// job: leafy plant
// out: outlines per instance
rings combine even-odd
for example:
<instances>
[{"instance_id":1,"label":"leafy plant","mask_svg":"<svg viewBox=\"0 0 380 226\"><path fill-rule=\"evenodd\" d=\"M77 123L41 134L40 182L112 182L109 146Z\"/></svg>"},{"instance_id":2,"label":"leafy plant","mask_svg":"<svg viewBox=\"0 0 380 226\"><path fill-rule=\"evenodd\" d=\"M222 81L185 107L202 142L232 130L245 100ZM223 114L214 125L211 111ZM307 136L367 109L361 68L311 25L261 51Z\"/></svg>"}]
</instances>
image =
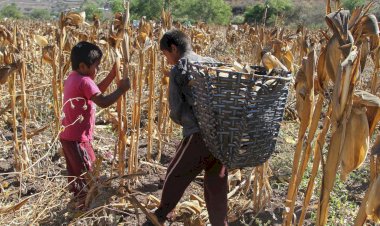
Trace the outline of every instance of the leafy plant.
<instances>
[{"instance_id":1,"label":"leafy plant","mask_svg":"<svg viewBox=\"0 0 380 226\"><path fill-rule=\"evenodd\" d=\"M51 19L51 16L50 11L49 11L46 9L33 9L29 16L33 19L42 20L47 20Z\"/></svg>"},{"instance_id":2,"label":"leafy plant","mask_svg":"<svg viewBox=\"0 0 380 226\"><path fill-rule=\"evenodd\" d=\"M268 0L263 3L256 4L250 7L248 7L244 15L245 17L245 21L248 22L253 23L251 22L262 23L267 22L272 25L275 21L277 16L278 17L286 17L292 14L294 9L293 2L289 0Z\"/></svg>"},{"instance_id":3,"label":"leafy plant","mask_svg":"<svg viewBox=\"0 0 380 226\"><path fill-rule=\"evenodd\" d=\"M24 16L23 14L17 6L16 3L12 3L12 4L7 5L3 7L0 11L0 15L1 17L5 17L19 19L23 18Z\"/></svg>"},{"instance_id":4,"label":"leafy plant","mask_svg":"<svg viewBox=\"0 0 380 226\"><path fill-rule=\"evenodd\" d=\"M103 15L103 14L102 10L99 9L99 5L95 3L91 2L85 2L87 3L83 4L82 8L86 13L86 17L90 18L94 15L98 15L101 19Z\"/></svg>"}]
</instances>

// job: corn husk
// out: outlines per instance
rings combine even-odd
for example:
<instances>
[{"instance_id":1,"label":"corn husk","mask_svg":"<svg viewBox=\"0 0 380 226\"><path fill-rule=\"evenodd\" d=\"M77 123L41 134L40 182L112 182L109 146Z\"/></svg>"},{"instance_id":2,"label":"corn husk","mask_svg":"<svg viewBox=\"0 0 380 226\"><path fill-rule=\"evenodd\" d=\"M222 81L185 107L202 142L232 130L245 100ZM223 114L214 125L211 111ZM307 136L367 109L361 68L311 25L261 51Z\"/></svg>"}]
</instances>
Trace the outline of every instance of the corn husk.
<instances>
[{"instance_id":1,"label":"corn husk","mask_svg":"<svg viewBox=\"0 0 380 226\"><path fill-rule=\"evenodd\" d=\"M201 206L205 206L205 201L203 199L198 196L194 194L191 194L190 196L190 200L197 200Z\"/></svg>"},{"instance_id":2,"label":"corn husk","mask_svg":"<svg viewBox=\"0 0 380 226\"><path fill-rule=\"evenodd\" d=\"M380 43L379 44L379 39L375 37L379 37L379 28L376 16L370 14L368 15L362 16L360 19L351 30L353 36L355 40L362 40L368 37L371 38L370 48L370 52L377 48L379 47Z\"/></svg>"},{"instance_id":3,"label":"corn husk","mask_svg":"<svg viewBox=\"0 0 380 226\"><path fill-rule=\"evenodd\" d=\"M289 71L289 69L279 61L277 57L273 56L270 52L267 52L263 54L262 59L262 63L264 67L265 67L268 72L268 75L273 69L278 68L287 71Z\"/></svg>"},{"instance_id":4,"label":"corn husk","mask_svg":"<svg viewBox=\"0 0 380 226\"><path fill-rule=\"evenodd\" d=\"M353 107L349 118L347 124L344 145L343 143L341 166L341 180L345 181L349 173L361 166L365 159L368 151L369 145L369 128L367 120L366 111L366 107Z\"/></svg>"},{"instance_id":5,"label":"corn husk","mask_svg":"<svg viewBox=\"0 0 380 226\"><path fill-rule=\"evenodd\" d=\"M182 202L179 206L179 211L182 212L186 212L192 214L198 215L202 212L202 208L199 203L198 200L192 200L190 201L186 201Z\"/></svg>"},{"instance_id":6,"label":"corn husk","mask_svg":"<svg viewBox=\"0 0 380 226\"><path fill-rule=\"evenodd\" d=\"M302 61L302 65L301 69L297 72L295 84L296 92L296 109L301 121L304 127L306 127L301 130L303 134L309 125L311 120L314 98L314 79L315 63L316 65L315 58L315 51L311 51L306 59L306 56Z\"/></svg>"},{"instance_id":7,"label":"corn husk","mask_svg":"<svg viewBox=\"0 0 380 226\"><path fill-rule=\"evenodd\" d=\"M48 45L48 43L47 39L43 36L38 35L34 35L34 40L39 46L43 48L44 47Z\"/></svg>"},{"instance_id":8,"label":"corn husk","mask_svg":"<svg viewBox=\"0 0 380 226\"><path fill-rule=\"evenodd\" d=\"M285 65L290 71L290 72L294 72L295 71L293 61L294 63L294 57L289 46L285 45L287 46L282 49L282 59Z\"/></svg>"},{"instance_id":9,"label":"corn husk","mask_svg":"<svg viewBox=\"0 0 380 226\"><path fill-rule=\"evenodd\" d=\"M366 107L368 111L366 111L369 127L369 135L371 136L374 132L377 124L380 120L380 98L377 96L367 92L359 90L360 91L355 91L353 99L353 103L357 105L362 105Z\"/></svg>"}]
</instances>

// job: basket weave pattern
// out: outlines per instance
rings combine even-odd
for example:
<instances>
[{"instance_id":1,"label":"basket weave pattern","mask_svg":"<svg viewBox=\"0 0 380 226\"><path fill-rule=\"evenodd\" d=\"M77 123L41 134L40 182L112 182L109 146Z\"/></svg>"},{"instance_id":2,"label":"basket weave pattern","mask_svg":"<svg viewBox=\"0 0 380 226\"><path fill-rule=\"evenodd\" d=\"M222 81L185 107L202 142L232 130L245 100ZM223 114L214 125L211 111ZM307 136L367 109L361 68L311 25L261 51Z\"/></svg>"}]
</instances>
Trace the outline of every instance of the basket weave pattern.
<instances>
[{"instance_id":1,"label":"basket weave pattern","mask_svg":"<svg viewBox=\"0 0 380 226\"><path fill-rule=\"evenodd\" d=\"M193 91L195 101L194 110L199 123L204 140L213 155L229 168L255 167L260 165L267 161L275 149L276 141L282 120L288 93L288 80L277 79L272 77L241 73L237 72L227 72L216 68L212 68L202 65L192 64L190 70L194 78Z\"/></svg>"}]
</instances>

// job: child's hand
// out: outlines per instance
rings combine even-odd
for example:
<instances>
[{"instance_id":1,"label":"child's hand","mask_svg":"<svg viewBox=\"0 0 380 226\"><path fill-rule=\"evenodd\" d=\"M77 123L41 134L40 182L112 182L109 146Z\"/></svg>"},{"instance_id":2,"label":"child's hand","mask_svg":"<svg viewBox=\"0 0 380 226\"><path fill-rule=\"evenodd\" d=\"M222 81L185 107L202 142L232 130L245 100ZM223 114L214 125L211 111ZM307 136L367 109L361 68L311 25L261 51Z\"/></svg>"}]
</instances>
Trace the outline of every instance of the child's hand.
<instances>
[{"instance_id":1,"label":"child's hand","mask_svg":"<svg viewBox=\"0 0 380 226\"><path fill-rule=\"evenodd\" d=\"M129 90L131 86L130 81L131 80L127 77L122 79L118 82L118 87L121 89L125 92Z\"/></svg>"}]
</instances>

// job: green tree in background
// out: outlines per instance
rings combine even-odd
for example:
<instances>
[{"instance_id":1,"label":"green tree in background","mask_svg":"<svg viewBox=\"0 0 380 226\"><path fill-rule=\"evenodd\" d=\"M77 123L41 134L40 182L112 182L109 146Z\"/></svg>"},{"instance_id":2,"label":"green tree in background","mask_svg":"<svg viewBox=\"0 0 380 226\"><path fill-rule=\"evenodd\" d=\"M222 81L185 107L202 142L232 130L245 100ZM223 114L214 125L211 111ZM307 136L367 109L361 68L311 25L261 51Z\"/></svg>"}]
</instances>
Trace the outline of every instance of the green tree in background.
<instances>
[{"instance_id":1,"label":"green tree in background","mask_svg":"<svg viewBox=\"0 0 380 226\"><path fill-rule=\"evenodd\" d=\"M20 19L24 17L23 13L21 12L15 3L12 3L12 4L4 6L0 11L0 16L3 17L11 18Z\"/></svg>"},{"instance_id":2,"label":"green tree in background","mask_svg":"<svg viewBox=\"0 0 380 226\"><path fill-rule=\"evenodd\" d=\"M342 3L344 8L349 10L352 11L355 7L364 5L365 4L365 0L344 0Z\"/></svg>"},{"instance_id":3,"label":"green tree in background","mask_svg":"<svg viewBox=\"0 0 380 226\"><path fill-rule=\"evenodd\" d=\"M122 12L124 12L123 0L112 0L114 1L110 1L111 9L113 13Z\"/></svg>"},{"instance_id":4,"label":"green tree in background","mask_svg":"<svg viewBox=\"0 0 380 226\"><path fill-rule=\"evenodd\" d=\"M343 0L343 2L342 3L344 8L349 10L351 11L357 7L365 5L370 1L368 0ZM379 21L380 15L380 4L376 4L376 2L374 6L370 11L370 13L373 13L378 19ZM379 2L378 0L377 3Z\"/></svg>"},{"instance_id":5,"label":"green tree in background","mask_svg":"<svg viewBox=\"0 0 380 226\"><path fill-rule=\"evenodd\" d=\"M247 8L245 12L245 21L253 23L251 22L263 23L263 22L265 11L267 11L266 14L265 22L270 25L273 25L276 19L276 17L288 17L293 15L294 13L294 9L293 2L290 0L268 0L264 3L260 3Z\"/></svg>"},{"instance_id":6,"label":"green tree in background","mask_svg":"<svg viewBox=\"0 0 380 226\"><path fill-rule=\"evenodd\" d=\"M100 5L92 2L86 2L82 5L81 9L85 11L87 20L88 19L90 19L94 16L92 15L98 15L100 19L101 18L103 17L103 12L100 8Z\"/></svg>"},{"instance_id":7,"label":"green tree in background","mask_svg":"<svg viewBox=\"0 0 380 226\"><path fill-rule=\"evenodd\" d=\"M257 4L255 5L247 8L247 9L244 14L245 20L245 21L250 23L255 22L259 23L262 22L265 13L266 5L264 4Z\"/></svg>"},{"instance_id":8,"label":"green tree in background","mask_svg":"<svg viewBox=\"0 0 380 226\"><path fill-rule=\"evenodd\" d=\"M232 16L231 7L223 0L185 0L187 1L179 0L170 0L170 8L172 12L173 16L175 20L180 20L203 21L208 23L221 24L228 24ZM138 19L145 15L147 19L160 19L161 13L163 6L163 0L132 0L130 6L131 17L134 19ZM115 0L111 2L111 7L113 12L123 12L123 0Z\"/></svg>"},{"instance_id":9,"label":"green tree in background","mask_svg":"<svg viewBox=\"0 0 380 226\"><path fill-rule=\"evenodd\" d=\"M30 14L30 18L40 20L47 20L51 19L51 15L49 11L46 9L33 9Z\"/></svg>"},{"instance_id":10,"label":"green tree in background","mask_svg":"<svg viewBox=\"0 0 380 226\"><path fill-rule=\"evenodd\" d=\"M219 24L227 24L230 22L232 15L231 7L223 0L210 0L206 1L202 0L189 0L185 1L177 0L172 3L172 11L175 18L184 19L188 19L192 21L203 21L208 23Z\"/></svg>"},{"instance_id":11,"label":"green tree in background","mask_svg":"<svg viewBox=\"0 0 380 226\"><path fill-rule=\"evenodd\" d=\"M163 5L163 4L162 0L132 0L130 6L130 11L133 19L138 19L142 17L140 16L146 16L147 19L152 19L156 20L160 18Z\"/></svg>"}]
</instances>

